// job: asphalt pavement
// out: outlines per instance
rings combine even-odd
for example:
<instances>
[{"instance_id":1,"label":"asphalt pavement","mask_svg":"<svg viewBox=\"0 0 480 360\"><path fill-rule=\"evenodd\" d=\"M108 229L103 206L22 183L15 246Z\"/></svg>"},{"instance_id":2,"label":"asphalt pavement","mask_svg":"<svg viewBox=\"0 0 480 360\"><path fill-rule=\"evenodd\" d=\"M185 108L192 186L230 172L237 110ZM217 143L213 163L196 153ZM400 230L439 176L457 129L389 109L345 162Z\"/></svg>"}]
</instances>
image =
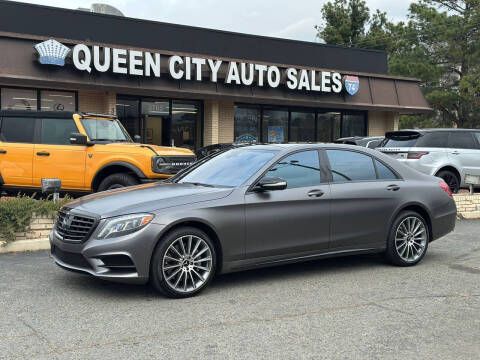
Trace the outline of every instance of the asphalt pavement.
<instances>
[{"instance_id":1,"label":"asphalt pavement","mask_svg":"<svg viewBox=\"0 0 480 360\"><path fill-rule=\"evenodd\" d=\"M480 359L480 221L458 221L455 232L430 244L427 256L419 266L407 268L394 267L384 263L379 255L347 257L218 276L207 290L197 297L181 300L166 299L156 294L150 287L114 284L62 270L53 264L47 252L0 255L0 359L307 359Z\"/></svg>"}]
</instances>

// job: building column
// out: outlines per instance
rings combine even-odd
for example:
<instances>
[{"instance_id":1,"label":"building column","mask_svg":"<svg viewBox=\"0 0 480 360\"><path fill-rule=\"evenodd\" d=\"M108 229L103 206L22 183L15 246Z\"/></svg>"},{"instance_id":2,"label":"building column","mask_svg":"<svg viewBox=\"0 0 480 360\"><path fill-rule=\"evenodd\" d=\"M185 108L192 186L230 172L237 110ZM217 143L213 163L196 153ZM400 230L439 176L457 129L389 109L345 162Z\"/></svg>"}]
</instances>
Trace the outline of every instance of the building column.
<instances>
[{"instance_id":1,"label":"building column","mask_svg":"<svg viewBox=\"0 0 480 360\"><path fill-rule=\"evenodd\" d=\"M230 101L208 100L204 100L204 145L206 146L219 143L229 143L233 142L234 134L234 103Z\"/></svg>"},{"instance_id":2,"label":"building column","mask_svg":"<svg viewBox=\"0 0 480 360\"><path fill-rule=\"evenodd\" d=\"M386 132L390 131L394 131L398 130L399 114L395 112L383 111L369 111L368 116L368 132L367 136L384 136Z\"/></svg>"},{"instance_id":3,"label":"building column","mask_svg":"<svg viewBox=\"0 0 480 360\"><path fill-rule=\"evenodd\" d=\"M103 114L116 114L116 93L112 92L99 91L87 90L78 90L78 110L82 112L89 112Z\"/></svg>"}]
</instances>

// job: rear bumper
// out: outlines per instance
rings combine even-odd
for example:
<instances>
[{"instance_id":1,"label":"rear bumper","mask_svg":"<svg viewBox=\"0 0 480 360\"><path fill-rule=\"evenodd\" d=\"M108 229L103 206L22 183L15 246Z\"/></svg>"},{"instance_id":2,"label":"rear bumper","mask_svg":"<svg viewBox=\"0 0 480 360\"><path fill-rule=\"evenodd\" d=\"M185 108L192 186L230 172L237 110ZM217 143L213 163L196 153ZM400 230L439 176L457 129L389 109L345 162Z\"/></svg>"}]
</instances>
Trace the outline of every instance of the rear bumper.
<instances>
[{"instance_id":1,"label":"rear bumper","mask_svg":"<svg viewBox=\"0 0 480 360\"><path fill-rule=\"evenodd\" d=\"M81 244L66 243L56 237L53 230L50 235L51 255L57 265L67 270L88 274L106 280L124 283L139 284L143 284L147 282L149 278L151 256L164 226L151 223L143 229L135 233L121 237L103 240L95 239L93 233L92 238Z\"/></svg>"},{"instance_id":2,"label":"rear bumper","mask_svg":"<svg viewBox=\"0 0 480 360\"><path fill-rule=\"evenodd\" d=\"M442 237L451 232L455 229L456 220L457 216L457 211L454 203L452 208L446 212L432 219L432 241L436 240Z\"/></svg>"}]
</instances>

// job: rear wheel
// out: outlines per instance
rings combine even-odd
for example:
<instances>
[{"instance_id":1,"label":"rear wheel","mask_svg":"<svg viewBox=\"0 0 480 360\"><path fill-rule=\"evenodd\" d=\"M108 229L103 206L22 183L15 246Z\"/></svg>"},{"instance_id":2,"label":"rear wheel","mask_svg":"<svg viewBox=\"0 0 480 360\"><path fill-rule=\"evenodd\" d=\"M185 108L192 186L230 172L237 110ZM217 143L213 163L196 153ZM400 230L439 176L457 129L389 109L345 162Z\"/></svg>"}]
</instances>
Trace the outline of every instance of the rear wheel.
<instances>
[{"instance_id":1,"label":"rear wheel","mask_svg":"<svg viewBox=\"0 0 480 360\"><path fill-rule=\"evenodd\" d=\"M196 228L190 227L184 227L173 231L167 235L161 242L155 251L152 259L151 270L151 282L155 289L168 297L177 298L183 298L195 295L202 291L212 279L216 268L216 257L215 248L209 237L202 231Z\"/></svg>"},{"instance_id":2,"label":"rear wheel","mask_svg":"<svg viewBox=\"0 0 480 360\"><path fill-rule=\"evenodd\" d=\"M452 193L454 193L454 194L458 192L460 187L460 180L457 176L456 174L451 171L447 170L443 170L439 172L436 176L442 178L449 187Z\"/></svg>"},{"instance_id":3,"label":"rear wheel","mask_svg":"<svg viewBox=\"0 0 480 360\"><path fill-rule=\"evenodd\" d=\"M430 237L428 226L426 222L421 215L413 211L404 211L398 215L397 219L393 223L387 243L387 248L385 254L388 260L393 264L399 266L410 266L415 265L422 260L426 253Z\"/></svg>"},{"instance_id":4,"label":"rear wheel","mask_svg":"<svg viewBox=\"0 0 480 360\"><path fill-rule=\"evenodd\" d=\"M116 173L110 175L103 179L99 186L97 191L102 191L116 189L139 184L136 178L128 174L124 173Z\"/></svg>"}]
</instances>

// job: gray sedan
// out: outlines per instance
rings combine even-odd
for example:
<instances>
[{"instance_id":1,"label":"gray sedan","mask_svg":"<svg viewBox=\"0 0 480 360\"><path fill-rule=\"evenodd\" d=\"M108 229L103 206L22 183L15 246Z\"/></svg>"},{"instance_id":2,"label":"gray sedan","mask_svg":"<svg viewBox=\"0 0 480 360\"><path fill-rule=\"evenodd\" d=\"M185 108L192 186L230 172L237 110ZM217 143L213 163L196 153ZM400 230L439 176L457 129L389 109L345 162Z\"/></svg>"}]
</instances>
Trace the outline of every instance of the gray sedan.
<instances>
[{"instance_id":1,"label":"gray sedan","mask_svg":"<svg viewBox=\"0 0 480 360\"><path fill-rule=\"evenodd\" d=\"M255 145L232 149L202 160L168 181L114 190L87 196L71 202L62 209L50 236L52 256L57 264L65 269L87 273L102 279L133 283L151 283L160 293L176 298L192 296L205 288L215 274L336 256L370 253L383 253L388 261L399 266L414 266L425 256L429 243L452 231L455 225L456 207L448 187L441 179L422 174L379 152L355 146L329 144Z\"/></svg>"}]
</instances>

